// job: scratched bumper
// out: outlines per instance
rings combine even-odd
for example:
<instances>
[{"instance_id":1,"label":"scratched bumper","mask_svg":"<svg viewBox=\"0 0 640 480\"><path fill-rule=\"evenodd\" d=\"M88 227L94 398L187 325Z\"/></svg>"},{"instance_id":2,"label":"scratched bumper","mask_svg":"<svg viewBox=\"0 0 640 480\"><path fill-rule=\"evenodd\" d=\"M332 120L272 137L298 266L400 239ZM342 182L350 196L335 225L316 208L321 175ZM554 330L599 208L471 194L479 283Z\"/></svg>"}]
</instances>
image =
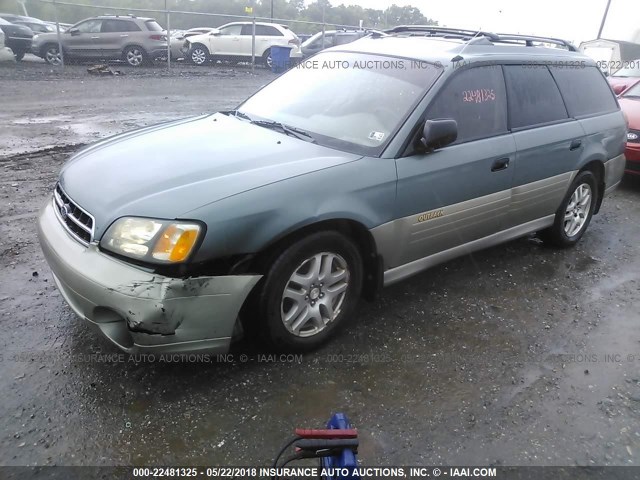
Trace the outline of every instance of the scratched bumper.
<instances>
[{"instance_id":1,"label":"scratched bumper","mask_svg":"<svg viewBox=\"0 0 640 480\"><path fill-rule=\"evenodd\" d=\"M38 231L41 247L52 271L56 285L71 308L121 349L128 352L163 353L202 351L221 354L228 350L238 313L247 296L261 276L245 275L179 279L160 276L137 268L102 253L95 244L85 247L72 238L63 228L54 212L52 202L47 202L38 218Z\"/></svg>"}]
</instances>

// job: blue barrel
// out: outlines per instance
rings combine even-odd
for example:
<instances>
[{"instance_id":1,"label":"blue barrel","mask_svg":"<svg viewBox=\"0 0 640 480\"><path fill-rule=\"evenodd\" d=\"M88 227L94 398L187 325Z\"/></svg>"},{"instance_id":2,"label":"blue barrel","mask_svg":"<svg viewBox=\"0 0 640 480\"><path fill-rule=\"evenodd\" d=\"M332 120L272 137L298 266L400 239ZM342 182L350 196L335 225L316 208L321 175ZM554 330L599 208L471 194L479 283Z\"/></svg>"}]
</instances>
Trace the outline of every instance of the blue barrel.
<instances>
[{"instance_id":1,"label":"blue barrel","mask_svg":"<svg viewBox=\"0 0 640 480\"><path fill-rule=\"evenodd\" d=\"M278 46L271 46L271 55L272 63L271 68L273 73L280 73L286 71L290 66L290 54L292 47Z\"/></svg>"}]
</instances>

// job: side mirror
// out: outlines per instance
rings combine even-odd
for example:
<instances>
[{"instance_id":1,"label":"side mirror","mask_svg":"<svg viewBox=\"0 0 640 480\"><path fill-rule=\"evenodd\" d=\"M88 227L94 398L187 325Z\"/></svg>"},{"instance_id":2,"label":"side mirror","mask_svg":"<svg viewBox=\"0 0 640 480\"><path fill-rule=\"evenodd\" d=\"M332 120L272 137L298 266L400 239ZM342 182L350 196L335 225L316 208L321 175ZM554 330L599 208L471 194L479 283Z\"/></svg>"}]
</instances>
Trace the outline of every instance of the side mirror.
<instances>
[{"instance_id":1,"label":"side mirror","mask_svg":"<svg viewBox=\"0 0 640 480\"><path fill-rule=\"evenodd\" d=\"M423 137L421 141L422 143L429 151L441 148L455 142L458 133L456 120L451 119L438 119L434 120L427 120L423 128Z\"/></svg>"},{"instance_id":2,"label":"side mirror","mask_svg":"<svg viewBox=\"0 0 640 480\"><path fill-rule=\"evenodd\" d=\"M212 30L209 35L214 36L219 35L222 33L219 30L215 29L216 30Z\"/></svg>"},{"instance_id":3,"label":"side mirror","mask_svg":"<svg viewBox=\"0 0 640 480\"><path fill-rule=\"evenodd\" d=\"M68 34L69 33L72 35L79 35L80 33L79 29L77 28L72 28L68 30Z\"/></svg>"}]
</instances>

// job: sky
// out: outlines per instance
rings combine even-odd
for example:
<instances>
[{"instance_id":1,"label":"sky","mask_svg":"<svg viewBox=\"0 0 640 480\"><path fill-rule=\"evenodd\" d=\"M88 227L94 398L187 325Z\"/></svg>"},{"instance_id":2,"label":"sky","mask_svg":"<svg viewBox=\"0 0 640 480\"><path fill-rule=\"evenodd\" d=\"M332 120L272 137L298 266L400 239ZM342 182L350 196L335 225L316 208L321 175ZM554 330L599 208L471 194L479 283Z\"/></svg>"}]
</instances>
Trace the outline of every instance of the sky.
<instances>
[{"instance_id":1,"label":"sky","mask_svg":"<svg viewBox=\"0 0 640 480\"><path fill-rule=\"evenodd\" d=\"M440 26L487 30L499 33L515 33L558 37L577 43L596 38L600 24L606 5L606 0L412 0L330 0L332 5L353 4L368 8L384 9L394 3L401 6L408 5L418 7L425 16L439 21ZM612 0L602 37L623 40L634 40L640 42L640 23L637 11L638 0Z\"/></svg>"}]
</instances>

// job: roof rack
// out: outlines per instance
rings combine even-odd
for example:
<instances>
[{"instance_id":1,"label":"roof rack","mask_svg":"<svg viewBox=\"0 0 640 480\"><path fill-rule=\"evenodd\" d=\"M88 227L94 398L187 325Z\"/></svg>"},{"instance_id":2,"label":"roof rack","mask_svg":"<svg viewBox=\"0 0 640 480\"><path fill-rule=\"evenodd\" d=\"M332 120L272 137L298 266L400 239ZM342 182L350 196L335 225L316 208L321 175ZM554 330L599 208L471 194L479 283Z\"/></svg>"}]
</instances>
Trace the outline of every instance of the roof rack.
<instances>
[{"instance_id":1,"label":"roof rack","mask_svg":"<svg viewBox=\"0 0 640 480\"><path fill-rule=\"evenodd\" d=\"M493 43L513 44L514 45L523 44L529 47L535 47L534 42L547 43L555 44L565 48L570 51L579 51L572 43L562 39L551 37L511 34L499 34L478 30L472 30L442 27L426 25L402 25L390 29L384 30L384 33L391 35L398 34L407 34L411 36L424 36L446 38L455 38L475 43L487 43L476 39L483 38Z\"/></svg>"},{"instance_id":2,"label":"roof rack","mask_svg":"<svg viewBox=\"0 0 640 480\"><path fill-rule=\"evenodd\" d=\"M574 51L577 52L578 50L572 43L562 39L551 37L511 34L498 34L501 43L511 43L524 42L527 47L535 46L532 42L550 43L558 45L563 47L570 51Z\"/></svg>"},{"instance_id":3,"label":"roof rack","mask_svg":"<svg viewBox=\"0 0 640 480\"><path fill-rule=\"evenodd\" d=\"M468 40L474 37L483 36L492 39L498 39L498 36L494 33L476 30L469 30L453 28L441 27L426 25L402 25L390 29L384 30L385 33L390 34L400 34L404 33L414 35L432 36L450 38L458 38Z\"/></svg>"}]
</instances>

